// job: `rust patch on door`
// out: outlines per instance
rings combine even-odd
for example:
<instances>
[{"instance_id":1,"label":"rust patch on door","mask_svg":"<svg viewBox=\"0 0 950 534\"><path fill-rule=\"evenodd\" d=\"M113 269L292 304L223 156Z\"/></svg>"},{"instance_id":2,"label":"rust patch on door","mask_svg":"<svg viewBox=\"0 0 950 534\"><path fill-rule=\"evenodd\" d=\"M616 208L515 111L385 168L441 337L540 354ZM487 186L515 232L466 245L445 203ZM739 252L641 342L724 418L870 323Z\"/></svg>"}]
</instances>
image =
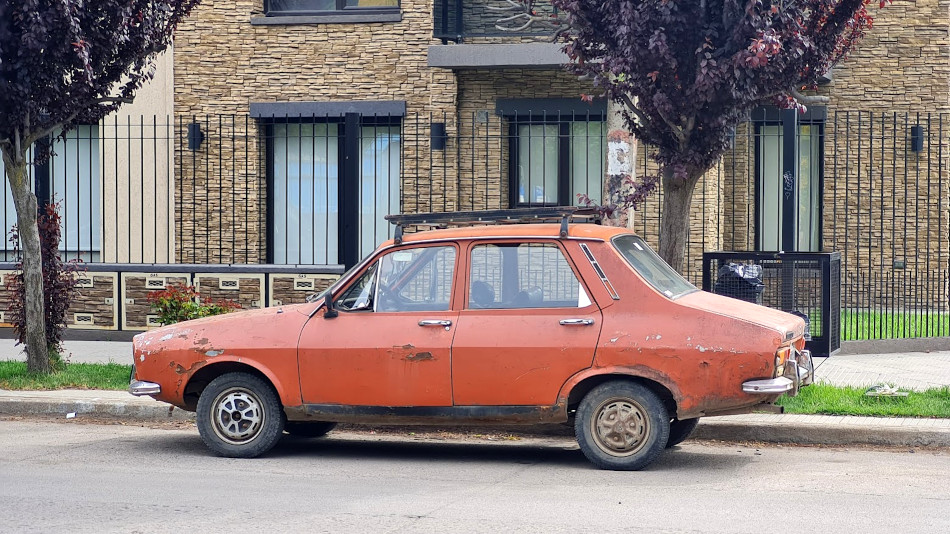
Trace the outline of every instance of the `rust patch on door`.
<instances>
[{"instance_id":1,"label":"rust patch on door","mask_svg":"<svg viewBox=\"0 0 950 534\"><path fill-rule=\"evenodd\" d=\"M404 359L411 362L426 361L434 361L435 359L431 352L418 352L420 353L411 354L407 355Z\"/></svg>"}]
</instances>

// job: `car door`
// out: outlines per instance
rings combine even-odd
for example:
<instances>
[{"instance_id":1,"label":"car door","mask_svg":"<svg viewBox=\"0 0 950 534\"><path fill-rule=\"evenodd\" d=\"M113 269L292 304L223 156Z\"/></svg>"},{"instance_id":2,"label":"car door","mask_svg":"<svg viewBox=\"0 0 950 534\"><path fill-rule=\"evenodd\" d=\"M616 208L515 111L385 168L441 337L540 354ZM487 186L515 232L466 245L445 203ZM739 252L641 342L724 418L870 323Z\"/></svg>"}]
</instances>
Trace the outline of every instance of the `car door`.
<instances>
[{"instance_id":1,"label":"car door","mask_svg":"<svg viewBox=\"0 0 950 534\"><path fill-rule=\"evenodd\" d=\"M509 242L473 244L468 251L467 288L452 349L452 386L455 405L553 405L561 387L571 375L591 366L601 327L601 312L557 241Z\"/></svg>"},{"instance_id":2,"label":"car door","mask_svg":"<svg viewBox=\"0 0 950 534\"><path fill-rule=\"evenodd\" d=\"M364 406L451 406L451 348L458 312L452 310L453 282L456 278L458 249L455 243L396 249L380 256L333 299L338 316L330 318L318 314L305 325L299 341L298 354L302 397L305 404L338 404Z\"/></svg>"}]
</instances>

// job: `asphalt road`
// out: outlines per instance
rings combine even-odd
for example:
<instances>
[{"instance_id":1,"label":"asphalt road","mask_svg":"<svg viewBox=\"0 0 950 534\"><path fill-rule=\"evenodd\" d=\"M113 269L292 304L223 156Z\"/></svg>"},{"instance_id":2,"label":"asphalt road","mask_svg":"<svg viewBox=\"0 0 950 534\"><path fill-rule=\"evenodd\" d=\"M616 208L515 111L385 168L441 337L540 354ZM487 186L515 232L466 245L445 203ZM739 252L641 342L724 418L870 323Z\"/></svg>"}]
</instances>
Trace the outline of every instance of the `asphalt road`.
<instances>
[{"instance_id":1,"label":"asphalt road","mask_svg":"<svg viewBox=\"0 0 950 534\"><path fill-rule=\"evenodd\" d=\"M950 532L950 453L946 450L849 450L687 442L663 455L648 471L628 473L596 470L566 438L451 442L429 437L345 433L318 440L285 439L266 458L240 460L211 457L193 428L174 429L6 419L0 420L0 532L440 532L794 532Z\"/></svg>"}]
</instances>

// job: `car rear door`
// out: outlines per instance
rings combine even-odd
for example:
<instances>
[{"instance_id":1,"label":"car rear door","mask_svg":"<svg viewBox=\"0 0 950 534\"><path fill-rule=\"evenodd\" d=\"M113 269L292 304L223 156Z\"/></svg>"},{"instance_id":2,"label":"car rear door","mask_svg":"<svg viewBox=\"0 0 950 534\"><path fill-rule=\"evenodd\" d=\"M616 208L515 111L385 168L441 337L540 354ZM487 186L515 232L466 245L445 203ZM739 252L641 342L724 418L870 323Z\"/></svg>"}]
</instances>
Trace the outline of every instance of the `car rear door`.
<instances>
[{"instance_id":1,"label":"car rear door","mask_svg":"<svg viewBox=\"0 0 950 534\"><path fill-rule=\"evenodd\" d=\"M508 241L473 243L468 250L465 294L452 349L452 390L455 406L529 406L554 405L561 386L575 373L591 366L601 327L601 312L559 242L555 240Z\"/></svg>"}]
</instances>

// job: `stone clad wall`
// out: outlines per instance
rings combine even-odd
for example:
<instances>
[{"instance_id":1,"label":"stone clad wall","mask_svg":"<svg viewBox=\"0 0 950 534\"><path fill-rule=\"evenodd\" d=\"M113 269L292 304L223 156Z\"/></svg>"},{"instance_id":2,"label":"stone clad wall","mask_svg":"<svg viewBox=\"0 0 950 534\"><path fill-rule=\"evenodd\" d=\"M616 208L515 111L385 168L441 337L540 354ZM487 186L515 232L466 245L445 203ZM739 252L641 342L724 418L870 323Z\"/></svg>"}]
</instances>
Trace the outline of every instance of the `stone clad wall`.
<instances>
[{"instance_id":1,"label":"stone clad wall","mask_svg":"<svg viewBox=\"0 0 950 534\"><path fill-rule=\"evenodd\" d=\"M875 9L874 25L853 55L833 70L833 81L819 91L830 97L825 142L825 248L842 251L845 265L891 270L896 260L905 262L905 269L947 269L946 260L950 252L948 203L941 200L950 197L950 136L946 135L950 128L950 0L919 0L915 2L899 2L880 10ZM924 150L915 153L910 146L911 126L924 126ZM850 240L840 228L841 224L851 225ZM938 239L936 228L944 229ZM852 237L863 234L857 242Z\"/></svg>"},{"instance_id":2,"label":"stone clad wall","mask_svg":"<svg viewBox=\"0 0 950 534\"><path fill-rule=\"evenodd\" d=\"M829 112L839 109L892 111L906 109L935 112L950 111L950 33L950 0L917 0L913 2L897 2L882 9L873 4L870 9L875 18L873 26L850 57L833 69L832 82L821 89L820 93L832 96Z\"/></svg>"},{"instance_id":3,"label":"stone clad wall","mask_svg":"<svg viewBox=\"0 0 950 534\"><path fill-rule=\"evenodd\" d=\"M219 263L256 263L264 261L266 185L263 130L255 119L235 129L228 123L233 116L246 117L251 102L406 101L408 115L420 114L426 119L404 123L404 137L421 141L403 150L404 208L413 211L430 207L417 205L416 198L434 198L431 204L442 206L444 197L454 197L454 176L433 182L422 195L415 194L421 182L416 176L429 176L431 155L428 146L430 114L454 113L457 89L453 72L427 67L427 46L440 42L432 38L432 4L419 0L402 0L401 22L273 25L251 25L251 18L263 16L263 0L234 0L201 3L181 26L176 36L175 77L175 112L186 123L194 119L207 125L209 138L219 138L219 143L209 143L196 153L178 147L185 156L177 164L176 207L179 213L214 213L213 217L183 217L179 229L181 240L177 261ZM232 228L242 238L233 240ZM445 175L432 167L434 176ZM246 205L251 206L250 213L244 217Z\"/></svg>"},{"instance_id":4,"label":"stone clad wall","mask_svg":"<svg viewBox=\"0 0 950 534\"><path fill-rule=\"evenodd\" d=\"M950 0L921 0L896 3L881 10L872 5L875 23L852 56L833 69L831 83L821 86L817 94L829 97L823 144L823 250L842 253L842 285L864 288L859 294L845 295L844 306L867 307L886 302L910 302L909 306L946 307L946 302L931 301L943 293L950 252L950 156ZM750 123L737 130L735 150L725 156L725 244L730 251L754 249L755 207L755 140ZM912 126L923 126L923 150L915 152L910 145Z\"/></svg>"},{"instance_id":5,"label":"stone clad wall","mask_svg":"<svg viewBox=\"0 0 950 534\"><path fill-rule=\"evenodd\" d=\"M560 69L504 69L500 70L464 70L458 74L459 93L457 117L461 139L458 154L458 164L461 188L460 207L464 210L509 208L509 121L495 113L497 99L532 98L580 98L581 94L592 92L591 84L579 81L577 77Z\"/></svg>"}]
</instances>

